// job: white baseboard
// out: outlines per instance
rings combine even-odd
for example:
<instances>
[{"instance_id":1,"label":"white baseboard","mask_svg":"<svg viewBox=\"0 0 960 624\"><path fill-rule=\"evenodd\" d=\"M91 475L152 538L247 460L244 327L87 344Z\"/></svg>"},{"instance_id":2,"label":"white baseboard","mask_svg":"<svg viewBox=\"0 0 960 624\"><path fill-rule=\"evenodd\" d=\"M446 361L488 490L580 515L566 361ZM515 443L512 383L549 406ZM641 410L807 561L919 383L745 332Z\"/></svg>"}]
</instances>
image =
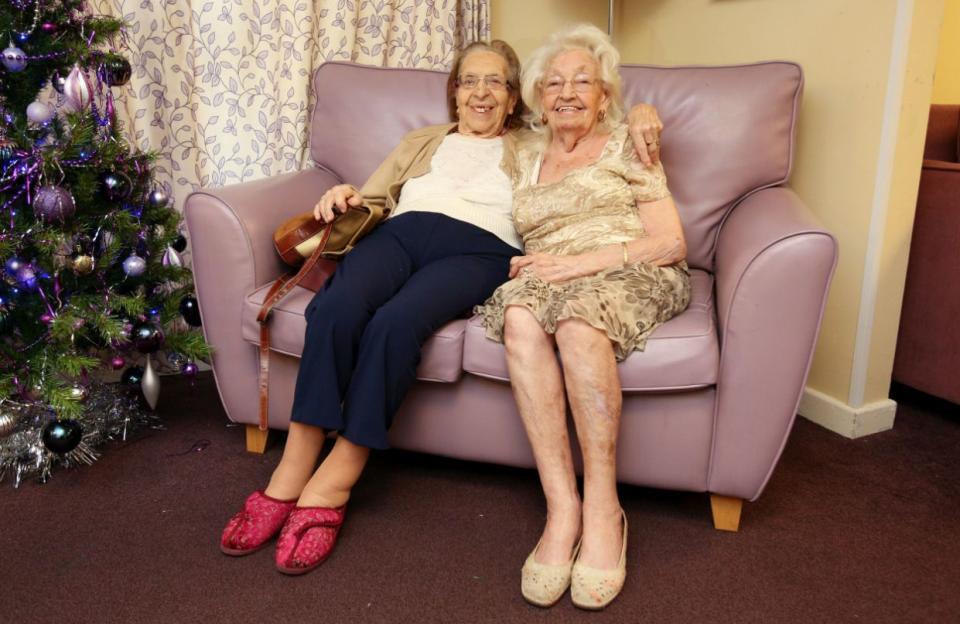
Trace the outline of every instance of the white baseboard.
<instances>
[{"instance_id":1,"label":"white baseboard","mask_svg":"<svg viewBox=\"0 0 960 624\"><path fill-rule=\"evenodd\" d=\"M858 408L854 408L828 395L808 387L804 390L798 410L800 415L834 432L849 438L857 438L888 430L893 427L897 404L891 399L870 403Z\"/></svg>"}]
</instances>

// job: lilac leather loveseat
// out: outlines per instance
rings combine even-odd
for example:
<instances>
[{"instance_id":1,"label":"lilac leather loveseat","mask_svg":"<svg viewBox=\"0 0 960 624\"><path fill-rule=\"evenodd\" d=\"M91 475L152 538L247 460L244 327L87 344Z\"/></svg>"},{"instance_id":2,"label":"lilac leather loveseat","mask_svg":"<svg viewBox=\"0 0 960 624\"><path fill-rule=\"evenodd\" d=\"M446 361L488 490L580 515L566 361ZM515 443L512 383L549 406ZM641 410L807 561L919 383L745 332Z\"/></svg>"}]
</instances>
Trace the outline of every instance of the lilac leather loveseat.
<instances>
[{"instance_id":1,"label":"lilac leather loveseat","mask_svg":"<svg viewBox=\"0 0 960 624\"><path fill-rule=\"evenodd\" d=\"M647 101L657 106L664 121L663 160L687 235L693 290L690 309L656 330L645 352L632 354L619 368L624 394L619 467L622 483L710 493L716 528L737 530L743 500L759 497L786 443L809 366L837 253L837 243L787 185L795 146L794 133L803 81L800 67L787 61L723 67L622 67L627 102ZM272 232L281 221L310 209L329 186L345 181L359 186L408 130L446 120L445 73L377 68L329 62L317 69L310 146L314 167L268 179L190 194L184 214L192 244L195 279L206 338L214 349L213 370L224 407L231 421L246 424L248 449L261 452L267 438L258 431L258 339L256 313L270 283L286 270L272 247ZM390 434L394 447L472 460L533 467L533 458L511 394L503 346L486 339L478 322L461 318L442 327L425 345L417 381ZM275 310L272 325L270 428L287 429L305 324L303 313L312 293L298 289Z\"/></svg>"}]
</instances>

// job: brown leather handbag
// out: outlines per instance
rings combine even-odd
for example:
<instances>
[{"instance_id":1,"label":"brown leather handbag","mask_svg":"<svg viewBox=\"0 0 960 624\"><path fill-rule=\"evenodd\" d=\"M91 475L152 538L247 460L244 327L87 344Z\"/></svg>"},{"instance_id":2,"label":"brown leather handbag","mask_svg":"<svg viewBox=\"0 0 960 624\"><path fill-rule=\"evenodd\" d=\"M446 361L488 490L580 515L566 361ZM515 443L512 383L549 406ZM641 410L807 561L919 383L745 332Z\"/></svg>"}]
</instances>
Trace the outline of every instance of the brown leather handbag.
<instances>
[{"instance_id":1,"label":"brown leather handbag","mask_svg":"<svg viewBox=\"0 0 960 624\"><path fill-rule=\"evenodd\" d=\"M314 218L312 211L290 219L277 228L274 234L274 244L281 258L289 265L301 268L294 274L285 275L275 281L264 300L257 317L260 326L259 411L259 427L262 432L268 430L269 362L270 339L268 323L272 309L298 285L315 292L319 290L335 270L337 261L352 249L359 240L375 228L387 215L387 211L381 207L348 206L348 210L330 222L320 221Z\"/></svg>"}]
</instances>

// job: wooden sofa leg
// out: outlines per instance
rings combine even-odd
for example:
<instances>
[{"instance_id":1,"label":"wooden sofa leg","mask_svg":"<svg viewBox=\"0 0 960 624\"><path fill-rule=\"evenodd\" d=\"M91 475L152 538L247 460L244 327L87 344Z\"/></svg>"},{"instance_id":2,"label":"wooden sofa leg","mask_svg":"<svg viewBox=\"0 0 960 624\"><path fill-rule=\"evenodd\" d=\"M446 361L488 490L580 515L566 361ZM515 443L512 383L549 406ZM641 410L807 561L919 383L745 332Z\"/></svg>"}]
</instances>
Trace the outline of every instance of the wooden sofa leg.
<instances>
[{"instance_id":1,"label":"wooden sofa leg","mask_svg":"<svg viewBox=\"0 0 960 624\"><path fill-rule=\"evenodd\" d=\"M269 429L265 431L261 431L258 425L252 425L248 424L245 426L246 432L246 448L248 452L260 454L264 453L267 445L269 434Z\"/></svg>"},{"instance_id":2,"label":"wooden sofa leg","mask_svg":"<svg viewBox=\"0 0 960 624\"><path fill-rule=\"evenodd\" d=\"M738 531L743 501L743 499L712 494L710 495L712 514L715 529L734 532Z\"/></svg>"}]
</instances>

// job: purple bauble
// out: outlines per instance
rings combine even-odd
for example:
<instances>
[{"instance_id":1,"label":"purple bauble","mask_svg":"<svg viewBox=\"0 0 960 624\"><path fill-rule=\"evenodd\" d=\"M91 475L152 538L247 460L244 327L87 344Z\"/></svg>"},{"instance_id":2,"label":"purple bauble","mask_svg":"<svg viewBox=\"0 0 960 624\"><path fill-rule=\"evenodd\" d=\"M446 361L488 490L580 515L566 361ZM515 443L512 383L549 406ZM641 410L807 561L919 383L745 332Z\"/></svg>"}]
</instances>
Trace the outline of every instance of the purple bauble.
<instances>
[{"instance_id":1,"label":"purple bauble","mask_svg":"<svg viewBox=\"0 0 960 624\"><path fill-rule=\"evenodd\" d=\"M51 323L53 319L53 316L48 313L44 312L46 313L41 314L40 319L41 323L47 325Z\"/></svg>"},{"instance_id":2,"label":"purple bauble","mask_svg":"<svg viewBox=\"0 0 960 624\"><path fill-rule=\"evenodd\" d=\"M142 353L152 353L157 351L163 343L164 337L163 333L158 325L151 323L139 323L133 329L132 337L138 351Z\"/></svg>"},{"instance_id":3,"label":"purple bauble","mask_svg":"<svg viewBox=\"0 0 960 624\"><path fill-rule=\"evenodd\" d=\"M116 370L120 370L125 366L126 362L124 358L120 355L116 355L111 359L110 364L112 369Z\"/></svg>"},{"instance_id":4,"label":"purple bauble","mask_svg":"<svg viewBox=\"0 0 960 624\"><path fill-rule=\"evenodd\" d=\"M193 362L187 362L182 366L181 370L181 374L185 377L191 378L196 376L198 372L198 366Z\"/></svg>"},{"instance_id":5,"label":"purple bauble","mask_svg":"<svg viewBox=\"0 0 960 624\"><path fill-rule=\"evenodd\" d=\"M52 34L57 32L59 28L57 24L49 22L44 22L40 27L43 32L47 34Z\"/></svg>"},{"instance_id":6,"label":"purple bauble","mask_svg":"<svg viewBox=\"0 0 960 624\"><path fill-rule=\"evenodd\" d=\"M70 218L75 213L76 205L71 193L62 187L53 185L48 185L40 188L37 192L32 203L34 214L37 218L46 223L63 222Z\"/></svg>"},{"instance_id":7,"label":"purple bauble","mask_svg":"<svg viewBox=\"0 0 960 624\"><path fill-rule=\"evenodd\" d=\"M123 260L123 269L126 275L130 277L137 277L143 274L146 269L146 261L142 258L136 255L132 255Z\"/></svg>"},{"instance_id":8,"label":"purple bauble","mask_svg":"<svg viewBox=\"0 0 960 624\"><path fill-rule=\"evenodd\" d=\"M25 264L18 269L15 279L16 279L18 285L24 290L32 293L37 287L38 278L32 265L28 264Z\"/></svg>"}]
</instances>

